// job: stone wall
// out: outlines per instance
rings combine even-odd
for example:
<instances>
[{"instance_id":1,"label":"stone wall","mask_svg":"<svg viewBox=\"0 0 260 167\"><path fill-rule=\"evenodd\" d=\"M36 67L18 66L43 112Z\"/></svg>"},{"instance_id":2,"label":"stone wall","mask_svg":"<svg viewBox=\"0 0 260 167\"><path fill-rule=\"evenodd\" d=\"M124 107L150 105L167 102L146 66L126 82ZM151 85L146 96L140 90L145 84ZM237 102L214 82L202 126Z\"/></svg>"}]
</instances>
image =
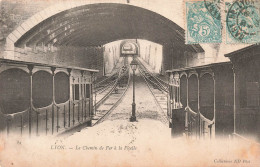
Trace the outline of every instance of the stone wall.
<instances>
[{"instance_id":1,"label":"stone wall","mask_svg":"<svg viewBox=\"0 0 260 167\"><path fill-rule=\"evenodd\" d=\"M104 45L104 75L109 75L113 70L119 60L120 56L120 46L121 40L119 41L114 42Z\"/></svg>"},{"instance_id":2,"label":"stone wall","mask_svg":"<svg viewBox=\"0 0 260 167\"><path fill-rule=\"evenodd\" d=\"M60 46L62 47L58 47L55 51L50 51L42 52L33 50L30 48L21 49L19 48L15 48L15 51L5 51L4 54L1 54L0 57L6 59L22 61L38 63L45 64L61 66L67 67L67 66L84 68L93 69L99 70L98 76L102 75L103 63L103 48L101 47L84 47Z\"/></svg>"},{"instance_id":3,"label":"stone wall","mask_svg":"<svg viewBox=\"0 0 260 167\"><path fill-rule=\"evenodd\" d=\"M140 44L140 57L148 64L149 64L155 73L161 73L162 65L162 45L159 45L159 44L144 40L138 40Z\"/></svg>"},{"instance_id":4,"label":"stone wall","mask_svg":"<svg viewBox=\"0 0 260 167\"><path fill-rule=\"evenodd\" d=\"M49 1L37 0L38 1L24 0L2 0L0 3L0 28L1 26L0 35L0 41L3 42L6 37L16 28L26 20L38 12L51 5L54 2Z\"/></svg>"}]
</instances>

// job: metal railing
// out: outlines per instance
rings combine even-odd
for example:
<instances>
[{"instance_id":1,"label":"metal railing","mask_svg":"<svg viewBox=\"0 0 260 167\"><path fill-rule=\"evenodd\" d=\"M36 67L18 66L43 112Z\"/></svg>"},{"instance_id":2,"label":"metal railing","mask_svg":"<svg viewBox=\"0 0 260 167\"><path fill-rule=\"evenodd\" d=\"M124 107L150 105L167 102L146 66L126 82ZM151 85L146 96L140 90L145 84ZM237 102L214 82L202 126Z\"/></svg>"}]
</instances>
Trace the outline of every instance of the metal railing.
<instances>
[{"instance_id":1,"label":"metal railing","mask_svg":"<svg viewBox=\"0 0 260 167\"><path fill-rule=\"evenodd\" d=\"M84 98L75 102L71 100L64 103L59 104L53 103L46 107L38 108L30 107L24 111L11 114L4 114L4 118L6 123L5 129L8 136L11 134L16 134L14 135L20 134L21 136L26 135L32 136L49 135L54 135L63 132L72 127L85 122L91 120L91 114L92 106L90 106L91 98Z\"/></svg>"}]
</instances>

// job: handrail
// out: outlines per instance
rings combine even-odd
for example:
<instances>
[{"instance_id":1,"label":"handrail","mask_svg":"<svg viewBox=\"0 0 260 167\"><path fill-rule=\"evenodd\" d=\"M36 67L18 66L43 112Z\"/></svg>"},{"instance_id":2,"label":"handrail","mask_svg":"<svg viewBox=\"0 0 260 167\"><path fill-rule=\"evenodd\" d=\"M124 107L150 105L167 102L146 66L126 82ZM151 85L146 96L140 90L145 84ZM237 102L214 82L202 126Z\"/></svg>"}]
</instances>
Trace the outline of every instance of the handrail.
<instances>
[{"instance_id":1,"label":"handrail","mask_svg":"<svg viewBox=\"0 0 260 167\"><path fill-rule=\"evenodd\" d=\"M85 99L79 99L81 100L73 101L72 100L72 104L75 105L79 104Z\"/></svg>"},{"instance_id":2,"label":"handrail","mask_svg":"<svg viewBox=\"0 0 260 167\"><path fill-rule=\"evenodd\" d=\"M9 117L14 118L15 116L23 114L29 111L30 109L31 108L27 108L27 109L23 111L10 114L2 114L6 117Z\"/></svg>"},{"instance_id":3,"label":"handrail","mask_svg":"<svg viewBox=\"0 0 260 167\"><path fill-rule=\"evenodd\" d=\"M189 112L191 114L195 117L194 121L196 120L200 122L204 122L203 123L196 126L199 126L200 129L203 128L202 131L202 133L208 133L208 131L205 131L205 128L209 128L210 137L211 139L212 133L212 126L213 126L215 122L212 119L212 121L204 117L201 113L197 113L192 110L188 105L185 109L185 111Z\"/></svg>"},{"instance_id":4,"label":"handrail","mask_svg":"<svg viewBox=\"0 0 260 167\"><path fill-rule=\"evenodd\" d=\"M54 102L53 104L53 102L49 105L44 107L36 108L33 106L32 107L33 110L45 110L51 107L52 107L52 105L58 106L59 108L59 106L68 104L71 100L70 99L66 101L66 102L58 104Z\"/></svg>"},{"instance_id":5,"label":"handrail","mask_svg":"<svg viewBox=\"0 0 260 167\"><path fill-rule=\"evenodd\" d=\"M189 112L195 116L197 116L197 113L194 111L188 106L185 108L185 111Z\"/></svg>"},{"instance_id":6,"label":"handrail","mask_svg":"<svg viewBox=\"0 0 260 167\"><path fill-rule=\"evenodd\" d=\"M208 123L213 125L214 123L214 121L212 120L210 120L205 117L200 113L199 112L200 116L200 119Z\"/></svg>"},{"instance_id":7,"label":"handrail","mask_svg":"<svg viewBox=\"0 0 260 167\"><path fill-rule=\"evenodd\" d=\"M189 112L195 116L197 116L199 114L201 120L202 120L210 124L214 124L214 121L212 120L210 120L205 117L200 113L197 113L194 111L188 106L185 108L185 111Z\"/></svg>"},{"instance_id":8,"label":"handrail","mask_svg":"<svg viewBox=\"0 0 260 167\"><path fill-rule=\"evenodd\" d=\"M53 104L56 108L57 106L58 111L61 107L54 103Z\"/></svg>"}]
</instances>

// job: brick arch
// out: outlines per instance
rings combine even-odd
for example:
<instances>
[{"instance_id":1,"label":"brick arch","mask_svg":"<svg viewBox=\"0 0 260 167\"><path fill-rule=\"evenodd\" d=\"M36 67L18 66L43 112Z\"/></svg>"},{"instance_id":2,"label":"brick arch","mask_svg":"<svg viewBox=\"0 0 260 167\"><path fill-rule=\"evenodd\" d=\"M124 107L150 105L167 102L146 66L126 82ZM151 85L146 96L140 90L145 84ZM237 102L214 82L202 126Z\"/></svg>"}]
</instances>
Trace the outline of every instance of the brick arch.
<instances>
[{"instance_id":1,"label":"brick arch","mask_svg":"<svg viewBox=\"0 0 260 167\"><path fill-rule=\"evenodd\" d=\"M6 41L6 50L13 50L14 46L14 43L26 33L39 24L45 20L55 15L67 10L80 7L86 5L104 3L111 3L111 1L109 0L92 0L94 1L88 0L80 0L82 1L77 1L69 2L69 1L58 3L47 8L35 14L20 25L7 36ZM119 4L130 5L125 1L119 0L115 0L114 2L113 0L113 4ZM131 3L131 6L136 6L143 7L137 4L135 5ZM168 18L165 14L164 17Z\"/></svg>"}]
</instances>

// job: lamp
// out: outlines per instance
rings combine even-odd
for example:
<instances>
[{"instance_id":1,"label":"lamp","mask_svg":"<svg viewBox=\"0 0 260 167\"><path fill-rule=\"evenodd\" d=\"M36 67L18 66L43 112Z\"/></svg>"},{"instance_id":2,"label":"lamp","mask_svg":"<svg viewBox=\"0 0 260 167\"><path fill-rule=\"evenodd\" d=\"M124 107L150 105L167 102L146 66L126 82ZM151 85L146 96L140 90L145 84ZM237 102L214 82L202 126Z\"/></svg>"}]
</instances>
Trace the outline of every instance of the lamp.
<instances>
[{"instance_id":1,"label":"lamp","mask_svg":"<svg viewBox=\"0 0 260 167\"><path fill-rule=\"evenodd\" d=\"M131 67L134 72L137 68L138 64L138 62L134 59L133 59L130 64Z\"/></svg>"},{"instance_id":2,"label":"lamp","mask_svg":"<svg viewBox=\"0 0 260 167\"><path fill-rule=\"evenodd\" d=\"M131 67L133 71L133 96L132 111L132 115L130 119L130 122L132 122L136 121L136 117L135 114L136 110L135 97L135 70L137 69L138 63L135 59L133 55L133 59L131 63L130 64Z\"/></svg>"}]
</instances>

